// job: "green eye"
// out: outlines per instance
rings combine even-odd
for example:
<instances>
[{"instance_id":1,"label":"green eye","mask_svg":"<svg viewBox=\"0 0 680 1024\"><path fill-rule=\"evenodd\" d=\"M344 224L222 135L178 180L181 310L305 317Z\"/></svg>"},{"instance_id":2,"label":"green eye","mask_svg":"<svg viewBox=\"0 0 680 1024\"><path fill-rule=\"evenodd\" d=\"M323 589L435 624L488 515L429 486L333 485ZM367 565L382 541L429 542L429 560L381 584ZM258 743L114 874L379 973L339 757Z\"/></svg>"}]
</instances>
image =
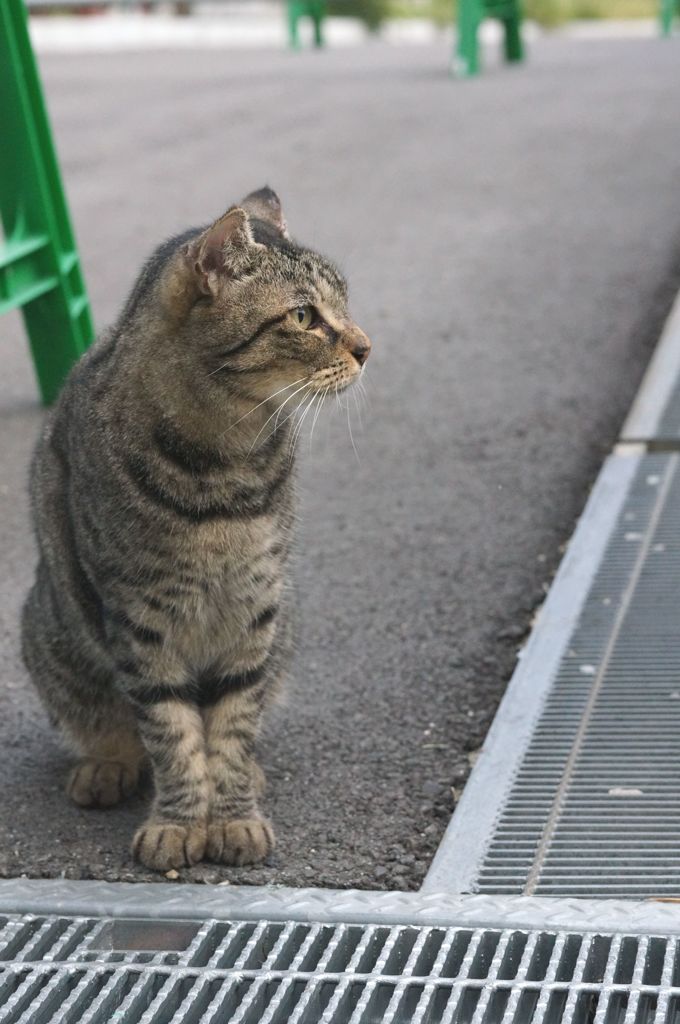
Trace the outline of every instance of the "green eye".
<instances>
[{"instance_id":1,"label":"green eye","mask_svg":"<svg viewBox=\"0 0 680 1024\"><path fill-rule=\"evenodd\" d=\"M315 311L313 307L309 306L303 306L295 308L292 313L295 323L302 329L306 330L311 326L315 318Z\"/></svg>"}]
</instances>

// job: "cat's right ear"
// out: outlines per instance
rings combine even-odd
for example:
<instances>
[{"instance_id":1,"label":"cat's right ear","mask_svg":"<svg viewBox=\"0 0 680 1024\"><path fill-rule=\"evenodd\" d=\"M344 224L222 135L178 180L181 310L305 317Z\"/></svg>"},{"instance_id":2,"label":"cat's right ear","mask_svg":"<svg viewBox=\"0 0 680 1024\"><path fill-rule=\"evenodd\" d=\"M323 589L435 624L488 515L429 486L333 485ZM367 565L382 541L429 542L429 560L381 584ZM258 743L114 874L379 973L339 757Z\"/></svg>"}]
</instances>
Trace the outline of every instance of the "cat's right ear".
<instances>
[{"instance_id":1,"label":"cat's right ear","mask_svg":"<svg viewBox=\"0 0 680 1024\"><path fill-rule=\"evenodd\" d=\"M219 289L220 278L227 277L235 279L251 270L264 247L254 241L247 213L242 208L234 207L228 211L200 236L187 245L185 255L194 273L199 290L206 295L215 295Z\"/></svg>"},{"instance_id":2,"label":"cat's right ear","mask_svg":"<svg viewBox=\"0 0 680 1024\"><path fill-rule=\"evenodd\" d=\"M251 193L243 199L240 205L250 216L267 224L281 237L285 239L289 239L287 224L283 214L281 202L275 191L268 186L266 186Z\"/></svg>"}]
</instances>

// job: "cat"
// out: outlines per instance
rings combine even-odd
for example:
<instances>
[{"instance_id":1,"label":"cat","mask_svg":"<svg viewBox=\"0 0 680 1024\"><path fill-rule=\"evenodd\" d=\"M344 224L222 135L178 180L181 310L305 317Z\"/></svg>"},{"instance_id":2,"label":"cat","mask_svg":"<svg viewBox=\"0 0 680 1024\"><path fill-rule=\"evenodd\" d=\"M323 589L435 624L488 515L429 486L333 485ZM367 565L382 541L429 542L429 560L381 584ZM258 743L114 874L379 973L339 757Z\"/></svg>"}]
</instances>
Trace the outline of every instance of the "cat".
<instances>
[{"instance_id":1,"label":"cat","mask_svg":"<svg viewBox=\"0 0 680 1024\"><path fill-rule=\"evenodd\" d=\"M74 365L38 444L31 471L31 501L39 555L35 580L24 607L21 638L25 663L51 718L73 744L81 758L68 778L67 793L81 807L112 806L136 790L142 767L150 762L156 790L149 816L133 837L132 855L148 868L164 872L203 860L239 865L265 860L274 847L274 831L257 806L264 776L254 759L254 745L264 709L271 703L290 659L292 635L287 567L294 516L292 410L343 390L360 377L371 342L347 314L347 283L332 262L290 240L277 194L266 187L250 194L208 228L190 230L161 245L144 266L116 324Z\"/></svg>"}]
</instances>

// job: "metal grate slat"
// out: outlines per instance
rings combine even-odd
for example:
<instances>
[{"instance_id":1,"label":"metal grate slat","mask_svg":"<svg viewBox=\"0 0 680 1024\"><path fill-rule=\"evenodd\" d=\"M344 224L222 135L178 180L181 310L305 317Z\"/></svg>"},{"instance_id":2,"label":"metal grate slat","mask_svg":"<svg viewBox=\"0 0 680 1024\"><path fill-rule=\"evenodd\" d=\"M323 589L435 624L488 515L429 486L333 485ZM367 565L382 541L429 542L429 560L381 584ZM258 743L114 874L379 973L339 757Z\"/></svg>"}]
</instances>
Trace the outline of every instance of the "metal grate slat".
<instances>
[{"instance_id":1,"label":"metal grate slat","mask_svg":"<svg viewBox=\"0 0 680 1024\"><path fill-rule=\"evenodd\" d=\"M498 977L501 965L505 957L508 945L510 941L512 933L504 932L501 936L492 959L489 969L490 976L494 977ZM497 991L491 986L487 984L482 991L473 1016L471 1020L471 1024L480 1024L484 1021L488 1006Z\"/></svg>"},{"instance_id":2,"label":"metal grate slat","mask_svg":"<svg viewBox=\"0 0 680 1024\"><path fill-rule=\"evenodd\" d=\"M61 960L66 958L72 950L76 949L86 938L90 938L95 926L93 922L81 919L77 919L62 928L61 934L53 943L51 947L42 956L42 960Z\"/></svg>"},{"instance_id":3,"label":"metal grate slat","mask_svg":"<svg viewBox=\"0 0 680 1024\"><path fill-rule=\"evenodd\" d=\"M89 1004L81 1009L77 1024L98 1024L98 1022L109 1020L115 1007L120 1005L124 997L128 980L124 973L113 973L100 989L90 1000Z\"/></svg>"},{"instance_id":4,"label":"metal grate slat","mask_svg":"<svg viewBox=\"0 0 680 1024\"><path fill-rule=\"evenodd\" d=\"M138 1021L139 1015L150 1002L152 998L155 985L155 978L151 975L135 975L121 972L124 981L120 1003L114 1007L120 1020L125 1022Z\"/></svg>"},{"instance_id":5,"label":"metal grate slat","mask_svg":"<svg viewBox=\"0 0 680 1024\"><path fill-rule=\"evenodd\" d=\"M411 979L422 956L425 948L432 935L431 930L425 929L420 932L414 943L402 972L405 979ZM408 987L408 981L406 980L397 984L385 1010L383 1020L399 1020L399 1009L411 994ZM370 1001L376 997L376 983L369 982L360 1001L350 1020L350 1024L359 1024L366 1019L364 1015L367 1011ZM418 989L416 1006L410 1011L406 1019L411 1019L424 997L424 989Z\"/></svg>"},{"instance_id":6,"label":"metal grate slat","mask_svg":"<svg viewBox=\"0 0 680 1024\"><path fill-rule=\"evenodd\" d=\"M165 1024L173 1018L180 1002L179 995L182 980L173 976L167 977L150 1004L134 1024Z\"/></svg>"},{"instance_id":7,"label":"metal grate slat","mask_svg":"<svg viewBox=\"0 0 680 1024\"><path fill-rule=\"evenodd\" d=\"M14 976L16 980L16 986L9 991L8 995L2 992L3 999L2 1024L15 1024L26 1008L40 1002L42 991L48 978L43 975L35 975L30 973L22 977L21 973Z\"/></svg>"}]
</instances>

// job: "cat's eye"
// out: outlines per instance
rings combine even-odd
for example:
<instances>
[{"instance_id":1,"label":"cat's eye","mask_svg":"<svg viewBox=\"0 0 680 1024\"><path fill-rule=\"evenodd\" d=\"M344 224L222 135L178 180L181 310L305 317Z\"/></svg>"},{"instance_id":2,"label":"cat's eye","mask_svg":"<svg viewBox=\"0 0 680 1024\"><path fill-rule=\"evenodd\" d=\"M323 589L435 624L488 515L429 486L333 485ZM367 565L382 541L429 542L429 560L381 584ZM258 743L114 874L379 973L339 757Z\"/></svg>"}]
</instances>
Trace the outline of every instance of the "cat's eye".
<instances>
[{"instance_id":1,"label":"cat's eye","mask_svg":"<svg viewBox=\"0 0 680 1024\"><path fill-rule=\"evenodd\" d=\"M316 310L311 306L301 306L296 308L291 312L296 325L305 330L309 328L315 321L317 317Z\"/></svg>"}]
</instances>

